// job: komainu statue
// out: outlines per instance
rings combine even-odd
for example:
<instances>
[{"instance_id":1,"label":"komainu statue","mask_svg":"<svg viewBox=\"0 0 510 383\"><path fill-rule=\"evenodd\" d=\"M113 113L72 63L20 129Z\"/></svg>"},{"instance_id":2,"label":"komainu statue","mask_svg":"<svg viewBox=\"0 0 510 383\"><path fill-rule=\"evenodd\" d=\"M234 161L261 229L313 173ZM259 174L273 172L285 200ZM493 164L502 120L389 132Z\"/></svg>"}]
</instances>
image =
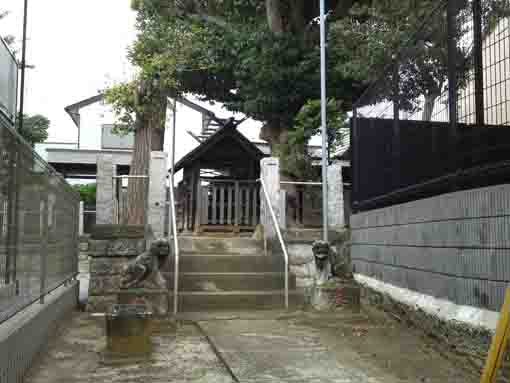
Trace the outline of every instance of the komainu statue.
<instances>
[{"instance_id":1,"label":"komainu statue","mask_svg":"<svg viewBox=\"0 0 510 383\"><path fill-rule=\"evenodd\" d=\"M316 283L320 285L326 283L332 275L331 261L332 255L332 250L329 243L324 241L315 241L313 244L312 251L314 256L317 273L316 279Z\"/></svg>"},{"instance_id":2,"label":"komainu statue","mask_svg":"<svg viewBox=\"0 0 510 383\"><path fill-rule=\"evenodd\" d=\"M166 287L166 283L160 272L160 268L162 267L170 253L170 247L168 241L164 239L158 239L152 242L149 250L141 254L124 266L121 275L121 288L126 289L132 288L163 289Z\"/></svg>"}]
</instances>

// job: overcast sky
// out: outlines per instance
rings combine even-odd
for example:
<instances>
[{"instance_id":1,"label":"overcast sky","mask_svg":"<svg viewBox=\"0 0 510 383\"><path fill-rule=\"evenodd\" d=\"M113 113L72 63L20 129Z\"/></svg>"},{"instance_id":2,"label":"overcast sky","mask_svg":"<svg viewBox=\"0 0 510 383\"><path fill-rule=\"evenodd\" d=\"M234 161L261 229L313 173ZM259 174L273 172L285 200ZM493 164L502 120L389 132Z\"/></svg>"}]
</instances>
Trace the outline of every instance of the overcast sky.
<instances>
[{"instance_id":1,"label":"overcast sky","mask_svg":"<svg viewBox=\"0 0 510 383\"><path fill-rule=\"evenodd\" d=\"M130 10L130 0L29 0L29 17L27 63L36 67L27 71L26 102L25 111L30 114L39 113L46 115L51 121L49 141L70 142L76 141L76 129L70 118L64 111L65 106L94 95L107 84L131 78L134 71L125 57L127 48L136 36L135 21L135 13ZM0 11L11 11L10 15L0 23L0 35L13 34L20 42L22 34L22 22L23 0L1 0ZM178 132L177 137L184 145L179 145L178 158L194 147L191 141L184 130L191 129L197 132L200 128L200 120L193 113L182 108L178 118ZM247 122L240 130L252 139L257 139L259 124Z\"/></svg>"}]
</instances>

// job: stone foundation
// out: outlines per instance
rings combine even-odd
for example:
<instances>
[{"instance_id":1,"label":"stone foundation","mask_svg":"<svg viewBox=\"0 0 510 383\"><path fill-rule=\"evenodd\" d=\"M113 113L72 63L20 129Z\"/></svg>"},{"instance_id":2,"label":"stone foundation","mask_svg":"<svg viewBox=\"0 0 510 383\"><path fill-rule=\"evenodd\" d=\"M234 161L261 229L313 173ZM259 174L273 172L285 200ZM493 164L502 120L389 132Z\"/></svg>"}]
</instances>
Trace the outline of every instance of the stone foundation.
<instances>
[{"instance_id":1,"label":"stone foundation","mask_svg":"<svg viewBox=\"0 0 510 383\"><path fill-rule=\"evenodd\" d=\"M332 280L323 286L314 286L312 291L311 304L314 309L321 311L333 311L340 308L349 308L354 311L358 311L360 308L360 286L354 281L340 281Z\"/></svg>"},{"instance_id":2,"label":"stone foundation","mask_svg":"<svg viewBox=\"0 0 510 383\"><path fill-rule=\"evenodd\" d=\"M321 237L322 232L317 230L314 236L310 235L310 230L304 230L294 229L285 234L289 259L290 272L296 276L296 281L297 289L303 293L307 304L311 303L312 296L316 273L316 267L312 250L313 242ZM333 247L337 253L344 255L350 251L349 241L351 236L348 230L342 231L330 231L329 236ZM279 243L273 241L269 244L269 248L272 253L279 253L281 252ZM334 263L331 267L335 268Z\"/></svg>"},{"instance_id":3,"label":"stone foundation","mask_svg":"<svg viewBox=\"0 0 510 383\"><path fill-rule=\"evenodd\" d=\"M131 259L145 251L144 226L99 225L97 225L89 240L88 249L90 267L90 277L89 294L87 306L87 311L92 312L107 312L113 304L118 303L117 293L120 289L120 276L123 266Z\"/></svg>"}]
</instances>

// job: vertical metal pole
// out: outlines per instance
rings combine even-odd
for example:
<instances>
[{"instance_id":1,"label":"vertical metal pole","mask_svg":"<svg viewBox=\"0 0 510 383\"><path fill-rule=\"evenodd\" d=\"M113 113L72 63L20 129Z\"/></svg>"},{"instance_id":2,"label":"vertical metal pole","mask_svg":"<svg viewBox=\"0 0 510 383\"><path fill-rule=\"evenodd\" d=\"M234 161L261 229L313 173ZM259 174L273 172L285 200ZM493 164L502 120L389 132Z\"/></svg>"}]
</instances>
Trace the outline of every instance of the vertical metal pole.
<instances>
[{"instance_id":1,"label":"vertical metal pole","mask_svg":"<svg viewBox=\"0 0 510 383\"><path fill-rule=\"evenodd\" d=\"M394 188L396 189L400 188L400 177L401 173L400 168L400 132L399 109L399 69L398 62L395 58L395 61L393 71L393 139L393 178Z\"/></svg>"},{"instance_id":2,"label":"vertical metal pole","mask_svg":"<svg viewBox=\"0 0 510 383\"><path fill-rule=\"evenodd\" d=\"M173 310L175 316L178 311L178 296L179 274L179 252L177 236L176 217L175 206L174 189L175 159L176 137L176 118L177 104L177 100L175 97L173 107L173 116L172 147L172 152L170 185L170 189L172 216L172 223L174 246L174 258L175 262L174 269L174 293Z\"/></svg>"},{"instance_id":3,"label":"vertical metal pole","mask_svg":"<svg viewBox=\"0 0 510 383\"><path fill-rule=\"evenodd\" d=\"M84 201L80 201L79 204L78 224L78 234L79 236L83 236L84 232Z\"/></svg>"},{"instance_id":4,"label":"vertical metal pole","mask_svg":"<svg viewBox=\"0 0 510 383\"><path fill-rule=\"evenodd\" d=\"M171 177L173 183L174 174L175 174L174 170L175 160L175 151L176 131L176 119L177 103L177 99L174 99L173 108L173 125L172 130L173 128L172 135L172 156L171 165L172 163L171 172Z\"/></svg>"},{"instance_id":5,"label":"vertical metal pole","mask_svg":"<svg viewBox=\"0 0 510 383\"><path fill-rule=\"evenodd\" d=\"M482 21L481 0L473 0L472 5L473 19L474 45L474 60L475 90L475 107L476 125L483 125L485 120L484 113L484 100L483 87L484 83L483 72L482 31Z\"/></svg>"},{"instance_id":6,"label":"vertical metal pole","mask_svg":"<svg viewBox=\"0 0 510 383\"><path fill-rule=\"evenodd\" d=\"M20 98L19 113L19 129L22 130L23 128L24 103L25 82L26 60L27 23L28 17L28 0L24 0L23 32L22 43L22 49L21 72Z\"/></svg>"},{"instance_id":7,"label":"vertical metal pole","mask_svg":"<svg viewBox=\"0 0 510 383\"><path fill-rule=\"evenodd\" d=\"M146 250L150 250L150 239L151 235L149 219L150 215L150 204L149 200L150 196L149 197L150 191L150 163L152 162L152 158L150 156L149 161L149 166L147 169L147 174L146 178L139 179L141 182L145 182L145 191L146 195L145 206L145 230L146 246ZM120 193L122 193L122 179L121 182L121 186ZM119 202L121 199L119 193ZM138 180L135 181L138 182ZM120 213L120 208L119 211Z\"/></svg>"},{"instance_id":8,"label":"vertical metal pole","mask_svg":"<svg viewBox=\"0 0 510 383\"><path fill-rule=\"evenodd\" d=\"M40 202L40 234L41 238L40 247L41 245L40 252L40 303L43 304L46 291L47 266L48 250L48 190L45 186L42 192L42 198Z\"/></svg>"},{"instance_id":9,"label":"vertical metal pole","mask_svg":"<svg viewBox=\"0 0 510 383\"><path fill-rule=\"evenodd\" d=\"M327 148L328 144L327 129L327 101L326 78L326 39L325 0L320 0L320 41L321 63L321 120L322 142L322 185L323 207L323 240L327 242L329 229L328 226L328 188L327 177L328 155Z\"/></svg>"},{"instance_id":10,"label":"vertical metal pole","mask_svg":"<svg viewBox=\"0 0 510 383\"><path fill-rule=\"evenodd\" d=\"M351 165L352 189L351 204L352 214L357 213L358 209L359 200L358 193L358 185L359 181L358 172L359 167L358 150L358 124L357 117L358 119L357 107L355 103L353 106L353 115L351 125L351 143L350 147L351 155Z\"/></svg>"},{"instance_id":11,"label":"vertical metal pole","mask_svg":"<svg viewBox=\"0 0 510 383\"><path fill-rule=\"evenodd\" d=\"M449 118L449 134L450 140L451 166L451 170L456 171L458 167L457 144L458 129L457 122L457 79L456 56L457 49L456 30L457 0L448 0L447 11L447 24L448 46L448 88ZM454 184L454 189L456 188Z\"/></svg>"}]
</instances>

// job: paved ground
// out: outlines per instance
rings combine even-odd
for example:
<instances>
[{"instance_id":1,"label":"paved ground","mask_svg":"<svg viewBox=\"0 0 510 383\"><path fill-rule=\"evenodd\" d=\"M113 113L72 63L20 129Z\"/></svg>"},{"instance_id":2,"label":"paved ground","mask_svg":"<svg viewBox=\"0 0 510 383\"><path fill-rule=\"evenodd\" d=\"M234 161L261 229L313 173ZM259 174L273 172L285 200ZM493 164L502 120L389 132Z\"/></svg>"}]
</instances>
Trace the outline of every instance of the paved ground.
<instances>
[{"instance_id":1,"label":"paved ground","mask_svg":"<svg viewBox=\"0 0 510 383\"><path fill-rule=\"evenodd\" d=\"M225 313L218 315L187 315L180 324L176 334L164 331L154 335L155 350L149 361L106 366L101 361L105 346L103 321L83 313L76 313L62 322L58 332L29 373L26 383L95 382L155 383L164 382L233 382L231 376L201 332L188 319L198 319L201 327L209 337L241 383L307 382L341 383L438 382L479 382L478 372L471 369L469 362L444 351L444 347L421 335L419 331L404 327L399 323L369 312L362 314L343 312L332 314L264 312L249 313Z\"/></svg>"}]
</instances>

